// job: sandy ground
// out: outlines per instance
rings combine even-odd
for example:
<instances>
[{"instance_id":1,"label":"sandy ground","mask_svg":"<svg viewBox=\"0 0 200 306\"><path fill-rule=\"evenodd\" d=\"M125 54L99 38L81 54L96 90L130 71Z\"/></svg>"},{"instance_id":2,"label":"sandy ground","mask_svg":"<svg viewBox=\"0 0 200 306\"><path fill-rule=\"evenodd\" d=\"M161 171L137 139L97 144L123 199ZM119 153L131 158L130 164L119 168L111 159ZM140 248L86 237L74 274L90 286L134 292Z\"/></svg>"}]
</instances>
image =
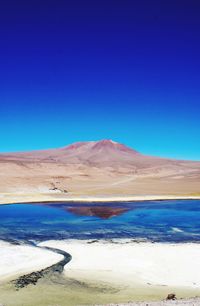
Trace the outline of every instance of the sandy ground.
<instances>
[{"instance_id":1,"label":"sandy ground","mask_svg":"<svg viewBox=\"0 0 200 306\"><path fill-rule=\"evenodd\" d=\"M19 275L21 275L35 271L37 271L52 265L52 264L56 263L63 258L63 256L47 250L33 247L24 245L14 245L0 240L0 282L5 280L14 278Z\"/></svg>"},{"instance_id":2,"label":"sandy ground","mask_svg":"<svg viewBox=\"0 0 200 306\"><path fill-rule=\"evenodd\" d=\"M68 202L115 202L122 201L120 202L127 201L140 201L163 200L196 199L200 199L200 195L162 195L134 195L114 195L90 196L84 195L80 196L74 195L67 195L63 193L17 193L19 194L11 193L0 193L0 204L26 203L49 202L57 202L61 201Z\"/></svg>"},{"instance_id":3,"label":"sandy ground","mask_svg":"<svg viewBox=\"0 0 200 306\"><path fill-rule=\"evenodd\" d=\"M200 197L200 162L184 161L172 159L147 156L123 145L109 140L101 140L103 141L82 142L76 143L66 147L49 150L16 153L0 154L0 203L11 203L29 201L47 201L63 199L63 200L86 201L110 201L142 199L162 199L174 197L178 198L195 196Z\"/></svg>"}]
</instances>

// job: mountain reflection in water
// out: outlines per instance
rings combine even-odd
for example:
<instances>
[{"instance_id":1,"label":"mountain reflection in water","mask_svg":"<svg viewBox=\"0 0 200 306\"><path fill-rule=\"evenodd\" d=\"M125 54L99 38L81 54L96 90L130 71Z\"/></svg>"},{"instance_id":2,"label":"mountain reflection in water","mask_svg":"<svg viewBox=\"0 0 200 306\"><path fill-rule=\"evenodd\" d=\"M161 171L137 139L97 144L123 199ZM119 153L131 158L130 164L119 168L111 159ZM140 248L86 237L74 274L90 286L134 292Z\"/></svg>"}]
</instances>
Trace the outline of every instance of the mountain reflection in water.
<instances>
[{"instance_id":1,"label":"mountain reflection in water","mask_svg":"<svg viewBox=\"0 0 200 306\"><path fill-rule=\"evenodd\" d=\"M23 204L3 205L0 206L0 239L30 240L35 240L40 241L56 239L100 239L127 238L143 240L149 240L157 242L200 242L200 200L189 200L185 201L181 200L165 201L122 202L112 203L107 202L99 203L89 203L71 202Z\"/></svg>"},{"instance_id":2,"label":"mountain reflection in water","mask_svg":"<svg viewBox=\"0 0 200 306\"><path fill-rule=\"evenodd\" d=\"M61 209L68 212L75 214L73 215L82 216L90 216L97 217L103 219L108 219L114 217L119 216L126 212L130 210L130 208L119 207L111 206L86 206L83 205L79 206L73 206L59 205L57 208ZM47 205L52 207L53 205L51 204L49 205ZM56 207L56 206L54 204L54 207ZM48 206L46 205L45 203L45 206Z\"/></svg>"}]
</instances>

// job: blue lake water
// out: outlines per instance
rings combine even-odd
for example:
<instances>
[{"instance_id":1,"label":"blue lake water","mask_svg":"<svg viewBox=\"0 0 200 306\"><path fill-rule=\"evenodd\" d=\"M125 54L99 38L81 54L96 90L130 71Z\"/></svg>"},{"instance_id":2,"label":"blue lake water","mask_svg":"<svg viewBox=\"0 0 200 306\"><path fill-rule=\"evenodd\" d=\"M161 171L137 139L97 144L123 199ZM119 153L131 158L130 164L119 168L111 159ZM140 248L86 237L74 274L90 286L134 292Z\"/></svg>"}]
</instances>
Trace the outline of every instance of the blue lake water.
<instances>
[{"instance_id":1,"label":"blue lake water","mask_svg":"<svg viewBox=\"0 0 200 306\"><path fill-rule=\"evenodd\" d=\"M86 203L82 204L78 203L21 204L5 205L0 205L0 239L12 240L29 241L33 240L40 241L51 239L69 239L73 238L80 239L95 239L130 238L140 240L149 240L157 242L200 242L200 200L180 200L178 201L158 201L103 203Z\"/></svg>"}]
</instances>

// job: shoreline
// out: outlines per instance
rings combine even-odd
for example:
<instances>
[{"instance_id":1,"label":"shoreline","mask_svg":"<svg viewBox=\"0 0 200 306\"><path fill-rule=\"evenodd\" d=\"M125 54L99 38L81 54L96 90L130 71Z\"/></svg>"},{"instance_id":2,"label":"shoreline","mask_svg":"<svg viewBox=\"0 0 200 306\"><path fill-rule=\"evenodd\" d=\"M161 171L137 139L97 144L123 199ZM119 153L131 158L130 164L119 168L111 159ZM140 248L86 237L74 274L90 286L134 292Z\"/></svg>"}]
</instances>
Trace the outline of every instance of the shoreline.
<instances>
[{"instance_id":1,"label":"shoreline","mask_svg":"<svg viewBox=\"0 0 200 306\"><path fill-rule=\"evenodd\" d=\"M134 306L141 301L161 301L167 297L172 292L176 293L178 299L200 296L200 276L195 272L200 269L200 264L199 260L200 252L200 244L192 243L184 243L180 244L170 243L157 243L143 242L137 243L130 240L118 239L114 242L103 240L81 240L74 239L70 240L52 240L38 243L39 248L25 245L19 246L13 245L0 241L0 252L5 249L1 258L1 272L0 293L1 298L0 302L6 305L19 305L23 299L25 305L31 306L38 303L42 306L49 305L49 301L64 306L67 298L69 305L104 305L125 304L132 300ZM71 255L72 259L65 266L62 274L53 273L38 280L36 286L30 284L24 288L17 291L11 284L10 281L20 275L38 270L39 261L32 258L40 259L41 266L41 253L44 260L42 266L52 266L52 257L46 256L48 251L44 247L54 248L66 252ZM2 278L3 269L7 270L8 262L12 263L14 269L12 275ZM48 292L48 299L37 301L37 298L42 297L43 292ZM14 253L5 251L10 247L15 248ZM24 267L24 261L22 262L24 255L24 250L26 254L26 263ZM20 255L22 260L16 260L15 256L19 259ZM19 250L23 246L23 252ZM30 266L27 270L27 262ZM58 255L52 252L53 256Z\"/></svg>"},{"instance_id":2,"label":"shoreline","mask_svg":"<svg viewBox=\"0 0 200 306\"><path fill-rule=\"evenodd\" d=\"M112 241L103 239L91 240L80 240L76 239L62 240L50 240L39 243L38 246L54 248L69 252L73 259L66 265L64 270L67 277L72 277L77 276L81 279L95 280L111 282L120 285L130 285L132 281L134 284L145 285L151 283L151 285L166 286L191 287L200 289L200 275L196 276L196 270L200 270L200 261L198 264L198 259L200 255L200 243L165 243L159 242L155 243L149 242L136 242L129 239L119 238ZM184 274L188 276L185 279Z\"/></svg>"},{"instance_id":3,"label":"shoreline","mask_svg":"<svg viewBox=\"0 0 200 306\"><path fill-rule=\"evenodd\" d=\"M34 193L30 194L24 193L20 194L4 193L0 193L0 205L5 204L19 204L26 203L33 204L38 202L43 203L51 203L71 202L76 203L74 202L81 203L101 203L106 202L110 203L121 202L157 201L172 200L200 200L200 195L123 195L117 196L119 195L112 195L97 196L87 195L78 196L72 195L66 196L66 194L58 193L60 194L50 193L49 194L43 193L37 193L39 194Z\"/></svg>"},{"instance_id":4,"label":"shoreline","mask_svg":"<svg viewBox=\"0 0 200 306\"><path fill-rule=\"evenodd\" d=\"M47 268L50 266L55 264L63 259L63 255L56 253L44 248L37 248L39 247L23 244L15 244L8 242L4 240L0 240L0 283L16 278L21 275L30 273Z\"/></svg>"},{"instance_id":5,"label":"shoreline","mask_svg":"<svg viewBox=\"0 0 200 306\"><path fill-rule=\"evenodd\" d=\"M113 239L94 239L82 240L76 239L50 240L36 243L35 248L25 244L15 245L0 240L0 302L7 306L21 306L21 301L28 306L33 306L37 304L41 306L48 306L52 303L62 306L66 305L65 300L69 301L68 306L87 305L132 306L159 305L168 306L171 302L164 301L169 293L175 293L178 300L173 302L174 306L186 299L188 304L179 305L196 305L193 297L198 297L197 304L200 299L200 276L195 272L200 270L200 243L192 242L181 243L167 242L142 242L134 241L130 238L115 238ZM131 202L138 201L190 200L200 199L196 196L168 196L135 196L133 201L126 197L78 197L79 201L73 197L74 202L82 203L86 202L93 203L111 203L127 201ZM57 267L57 263L52 261L53 256L58 254L50 254L53 249L61 250L61 252L66 252L73 258L66 264L62 273L45 273L53 266ZM57 203L72 202L72 197L66 200L59 198L54 194L50 201L45 202L43 197L43 203ZM33 198L32 194L27 195L23 202L28 204L40 202L38 196L34 198L35 202L27 202L27 197ZM45 248L49 248L50 256L45 252L39 255L38 251L48 252ZM15 248L14 252L7 251L10 247ZM48 291L48 298L42 295ZM1 203L3 204L14 204L15 203ZM10 272L8 275L7 266Z\"/></svg>"}]
</instances>

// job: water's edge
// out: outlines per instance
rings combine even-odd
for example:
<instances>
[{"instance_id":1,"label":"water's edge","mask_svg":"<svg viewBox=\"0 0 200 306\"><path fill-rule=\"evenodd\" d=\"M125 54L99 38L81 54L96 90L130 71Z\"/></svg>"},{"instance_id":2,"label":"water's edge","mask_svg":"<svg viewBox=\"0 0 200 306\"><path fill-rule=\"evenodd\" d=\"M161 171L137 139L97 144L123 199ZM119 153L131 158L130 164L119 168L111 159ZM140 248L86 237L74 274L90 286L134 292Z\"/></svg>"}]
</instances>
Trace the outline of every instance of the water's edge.
<instances>
[{"instance_id":1,"label":"water's edge","mask_svg":"<svg viewBox=\"0 0 200 306\"><path fill-rule=\"evenodd\" d=\"M31 284L35 286L38 281L38 280L46 276L50 276L53 274L61 274L63 271L66 264L71 261L72 257L70 254L62 250L54 248L48 247L44 247L33 244L35 247L48 250L64 256L64 258L57 263L50 266L39 271L37 271L27 274L23 275L12 281L12 282L17 290L26 287Z\"/></svg>"}]
</instances>

